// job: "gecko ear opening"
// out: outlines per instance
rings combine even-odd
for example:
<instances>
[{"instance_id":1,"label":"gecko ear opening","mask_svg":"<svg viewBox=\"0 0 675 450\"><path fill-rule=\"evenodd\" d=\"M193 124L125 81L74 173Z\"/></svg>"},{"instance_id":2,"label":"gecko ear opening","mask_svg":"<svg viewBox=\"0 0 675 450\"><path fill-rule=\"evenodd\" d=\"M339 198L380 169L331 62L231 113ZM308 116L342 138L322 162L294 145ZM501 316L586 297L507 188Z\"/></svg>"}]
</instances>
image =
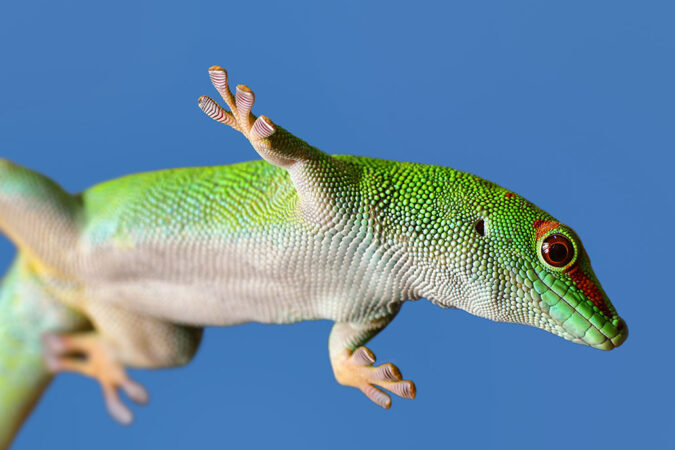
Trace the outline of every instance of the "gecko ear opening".
<instances>
[{"instance_id":1,"label":"gecko ear opening","mask_svg":"<svg viewBox=\"0 0 675 450\"><path fill-rule=\"evenodd\" d=\"M474 227L476 232L481 236L485 236L485 230L484 219L480 219L475 223Z\"/></svg>"}]
</instances>

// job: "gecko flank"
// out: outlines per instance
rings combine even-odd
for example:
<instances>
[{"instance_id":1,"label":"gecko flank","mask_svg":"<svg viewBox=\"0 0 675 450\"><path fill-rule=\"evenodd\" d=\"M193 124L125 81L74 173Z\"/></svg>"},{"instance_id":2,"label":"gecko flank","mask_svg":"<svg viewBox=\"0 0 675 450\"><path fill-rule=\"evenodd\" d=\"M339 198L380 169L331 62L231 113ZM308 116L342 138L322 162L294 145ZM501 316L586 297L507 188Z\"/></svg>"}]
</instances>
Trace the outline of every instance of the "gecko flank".
<instances>
[{"instance_id":1,"label":"gecko flank","mask_svg":"<svg viewBox=\"0 0 675 450\"><path fill-rule=\"evenodd\" d=\"M415 397L415 386L392 364L375 365L375 356L364 345L395 317L404 301L425 298L442 307L459 308L491 320L531 325L578 343L605 350L620 346L628 336L627 328L597 280L580 239L572 229L518 195L477 176L444 167L323 153L264 117L250 113L255 99L252 90L240 85L232 95L225 70L215 65L208 73L229 111L207 96L199 98L199 106L209 117L242 133L263 159L229 166L176 169L132 175L103 183L73 196L46 177L7 161L0 162L0 227L19 248L16 266L5 281L0 299L0 335L13 334L13 319L22 304L53 320L27 322L22 333L37 343L44 332L44 363L34 357L36 344L32 344L28 365L40 373L74 371L99 379L110 414L125 424L132 420L131 411L120 401L119 388L139 403L148 399L144 388L126 376L125 367L170 367L188 363L198 347L204 326L229 326L246 322L281 323L323 319L335 321L329 340L329 355L337 382L357 388L378 405L389 408L391 400L385 390L405 398ZM25 396L7 395L30 380L12 375L15 365L1 361L0 378L9 381L0 388L0 411L10 402L25 415L45 380L24 387ZM9 439L17 421L0 428L0 442Z\"/></svg>"}]
</instances>

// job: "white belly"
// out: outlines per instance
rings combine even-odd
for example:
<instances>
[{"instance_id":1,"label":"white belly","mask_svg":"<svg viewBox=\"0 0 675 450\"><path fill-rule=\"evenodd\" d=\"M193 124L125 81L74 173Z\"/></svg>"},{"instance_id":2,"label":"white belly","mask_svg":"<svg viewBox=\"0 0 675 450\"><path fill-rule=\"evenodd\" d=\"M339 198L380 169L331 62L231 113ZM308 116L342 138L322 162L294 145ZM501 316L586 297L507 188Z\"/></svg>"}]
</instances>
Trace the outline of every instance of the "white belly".
<instances>
[{"instance_id":1,"label":"white belly","mask_svg":"<svg viewBox=\"0 0 675 450\"><path fill-rule=\"evenodd\" d=\"M271 236L256 236L223 242L183 243L165 244L149 243L145 245L100 247L87 249L82 260L82 274L83 294L87 301L115 303L127 309L173 322L204 326L227 326L251 321L271 323L289 323L304 320L324 319L352 321L383 314L405 299L417 298L411 285L402 280L409 279L411 265L400 247L385 245L368 236L334 233L330 235L287 235L281 239Z\"/></svg>"}]
</instances>

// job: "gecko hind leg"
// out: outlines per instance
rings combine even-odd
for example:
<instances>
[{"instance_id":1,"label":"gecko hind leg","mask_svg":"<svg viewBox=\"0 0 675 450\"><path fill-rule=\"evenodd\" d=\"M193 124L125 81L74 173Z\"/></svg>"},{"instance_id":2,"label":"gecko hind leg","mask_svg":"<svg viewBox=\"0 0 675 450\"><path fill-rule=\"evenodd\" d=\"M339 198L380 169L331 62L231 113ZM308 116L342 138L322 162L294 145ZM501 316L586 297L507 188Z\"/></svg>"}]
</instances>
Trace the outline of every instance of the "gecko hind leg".
<instances>
[{"instance_id":1,"label":"gecko hind leg","mask_svg":"<svg viewBox=\"0 0 675 450\"><path fill-rule=\"evenodd\" d=\"M129 378L123 365L115 361L114 353L100 336L95 332L74 334L60 334L52 333L44 335L44 355L47 368L54 373L65 371L80 373L98 380L101 386L107 409L113 418L123 424L130 424L134 418L131 411L123 402L119 394L119 388L133 401L139 404L146 404L149 399L148 393L143 386Z\"/></svg>"},{"instance_id":2,"label":"gecko hind leg","mask_svg":"<svg viewBox=\"0 0 675 450\"><path fill-rule=\"evenodd\" d=\"M201 341L203 329L175 324L156 318L142 315L119 306L101 301L87 301L83 311L94 325L95 331L82 333L48 334L43 337L44 356L47 368L53 372L76 372L96 379L101 385L107 409L113 418L123 424L129 424L133 419L133 414L120 397L119 390L123 391L133 401L140 404L148 403L148 392L139 384L128 377L125 367L149 368L163 368L180 366L189 362L195 354Z\"/></svg>"}]
</instances>

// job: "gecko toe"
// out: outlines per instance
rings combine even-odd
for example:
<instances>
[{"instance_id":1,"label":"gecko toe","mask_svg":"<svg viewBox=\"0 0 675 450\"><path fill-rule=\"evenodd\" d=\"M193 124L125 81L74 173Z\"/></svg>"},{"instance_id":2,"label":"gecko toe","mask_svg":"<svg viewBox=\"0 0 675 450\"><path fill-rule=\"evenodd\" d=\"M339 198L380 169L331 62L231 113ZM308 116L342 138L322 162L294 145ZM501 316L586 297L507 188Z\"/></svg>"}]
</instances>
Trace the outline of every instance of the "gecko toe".
<instances>
[{"instance_id":1,"label":"gecko toe","mask_svg":"<svg viewBox=\"0 0 675 450\"><path fill-rule=\"evenodd\" d=\"M368 365L373 364L376 360L375 356L371 350L365 347L358 347L351 356L353 363L357 365Z\"/></svg>"},{"instance_id":2,"label":"gecko toe","mask_svg":"<svg viewBox=\"0 0 675 450\"><path fill-rule=\"evenodd\" d=\"M123 391L132 401L138 404L144 404L148 402L149 396L145 388L140 384L129 378L123 365L116 360L110 349L95 332L71 335L65 334L46 335L43 339L44 347L44 358L47 369L54 373L66 371L80 373L96 379L101 385L107 410L115 420L123 424L129 424L133 419L133 415L130 409L125 405L120 397L119 390Z\"/></svg>"},{"instance_id":3,"label":"gecko toe","mask_svg":"<svg viewBox=\"0 0 675 450\"><path fill-rule=\"evenodd\" d=\"M376 378L383 381L398 381L402 379L402 375L399 369L394 365L390 363L386 363L377 367L373 375L375 379Z\"/></svg>"},{"instance_id":4,"label":"gecko toe","mask_svg":"<svg viewBox=\"0 0 675 450\"><path fill-rule=\"evenodd\" d=\"M42 337L42 341L45 352L53 355L57 355L61 354L65 352L65 346L62 340L60 335L56 333L45 333Z\"/></svg>"},{"instance_id":5,"label":"gecko toe","mask_svg":"<svg viewBox=\"0 0 675 450\"><path fill-rule=\"evenodd\" d=\"M416 386L412 381L408 380L402 380L388 385L387 384L386 388L395 394L403 398L410 399L414 399L416 395Z\"/></svg>"},{"instance_id":6,"label":"gecko toe","mask_svg":"<svg viewBox=\"0 0 675 450\"><path fill-rule=\"evenodd\" d=\"M110 385L102 385L106 407L110 415L118 422L123 425L130 425L133 421L133 414L129 408L122 401L116 388Z\"/></svg>"},{"instance_id":7,"label":"gecko toe","mask_svg":"<svg viewBox=\"0 0 675 450\"><path fill-rule=\"evenodd\" d=\"M389 409L391 406L391 400L390 396L380 389L370 384L367 384L361 387L361 391L372 401L379 406L385 409Z\"/></svg>"},{"instance_id":8,"label":"gecko toe","mask_svg":"<svg viewBox=\"0 0 675 450\"><path fill-rule=\"evenodd\" d=\"M120 388L124 391L129 398L136 403L143 405L148 403L149 399L149 395L146 389L140 384L130 379L127 379L120 384Z\"/></svg>"}]
</instances>

